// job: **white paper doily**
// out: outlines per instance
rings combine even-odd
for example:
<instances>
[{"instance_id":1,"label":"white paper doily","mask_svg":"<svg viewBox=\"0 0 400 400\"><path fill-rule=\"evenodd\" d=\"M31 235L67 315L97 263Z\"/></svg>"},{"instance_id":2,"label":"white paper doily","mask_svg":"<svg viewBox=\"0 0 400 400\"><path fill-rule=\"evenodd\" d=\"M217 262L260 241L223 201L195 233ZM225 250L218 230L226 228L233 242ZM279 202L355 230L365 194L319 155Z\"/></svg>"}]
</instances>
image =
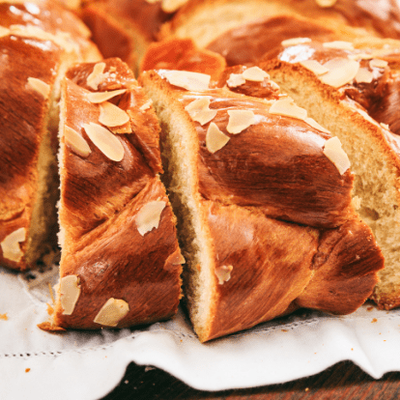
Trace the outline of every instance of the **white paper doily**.
<instances>
[{"instance_id":1,"label":"white paper doily","mask_svg":"<svg viewBox=\"0 0 400 400\"><path fill-rule=\"evenodd\" d=\"M400 371L400 310L388 312L365 306L350 316L336 317L316 312L310 312L263 324L251 330L205 344L199 343L182 311L170 321L154 324L142 330L126 329L120 331L80 332L73 331L60 334L52 334L41 331L36 325L48 319L46 303L50 300L48 283L54 284L57 279L56 270L41 274L28 283L25 275L13 273L0 267L0 318L0 374L0 399L5 400L20 398L35 399L57 398L57 400L93 400L103 397L117 385L124 375L127 365L132 361L142 365L152 365L163 369L196 389L209 391L260 386L285 382L315 374L340 361L351 360L375 379L390 371Z\"/></svg>"}]
</instances>

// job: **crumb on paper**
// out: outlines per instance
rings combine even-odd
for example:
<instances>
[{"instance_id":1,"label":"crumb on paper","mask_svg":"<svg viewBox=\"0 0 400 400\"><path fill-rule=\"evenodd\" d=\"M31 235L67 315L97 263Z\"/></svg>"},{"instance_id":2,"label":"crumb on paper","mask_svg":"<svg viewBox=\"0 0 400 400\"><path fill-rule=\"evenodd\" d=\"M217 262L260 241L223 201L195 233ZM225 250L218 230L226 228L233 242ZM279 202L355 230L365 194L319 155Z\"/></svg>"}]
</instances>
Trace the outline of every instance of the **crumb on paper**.
<instances>
[{"instance_id":1,"label":"crumb on paper","mask_svg":"<svg viewBox=\"0 0 400 400\"><path fill-rule=\"evenodd\" d=\"M371 322L372 323L376 323L378 321L377 318L373 318Z\"/></svg>"},{"instance_id":2,"label":"crumb on paper","mask_svg":"<svg viewBox=\"0 0 400 400\"><path fill-rule=\"evenodd\" d=\"M286 329L281 329L282 332L288 332L288 330Z\"/></svg>"},{"instance_id":3,"label":"crumb on paper","mask_svg":"<svg viewBox=\"0 0 400 400\"><path fill-rule=\"evenodd\" d=\"M8 318L7 313L3 313L5 314L0 314L0 320L8 320Z\"/></svg>"},{"instance_id":4,"label":"crumb on paper","mask_svg":"<svg viewBox=\"0 0 400 400\"><path fill-rule=\"evenodd\" d=\"M372 306L368 306L367 309L367 311L371 311L375 308Z\"/></svg>"},{"instance_id":5,"label":"crumb on paper","mask_svg":"<svg viewBox=\"0 0 400 400\"><path fill-rule=\"evenodd\" d=\"M26 368L25 370L25 374L26 373L30 372L31 369L30 368Z\"/></svg>"}]
</instances>

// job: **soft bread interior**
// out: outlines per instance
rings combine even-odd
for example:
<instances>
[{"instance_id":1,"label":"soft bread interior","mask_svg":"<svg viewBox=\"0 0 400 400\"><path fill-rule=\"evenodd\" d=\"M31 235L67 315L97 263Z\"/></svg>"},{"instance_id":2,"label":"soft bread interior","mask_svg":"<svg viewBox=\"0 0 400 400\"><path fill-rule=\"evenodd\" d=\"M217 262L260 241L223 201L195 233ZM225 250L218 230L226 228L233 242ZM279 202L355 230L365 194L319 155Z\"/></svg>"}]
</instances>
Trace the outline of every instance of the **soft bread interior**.
<instances>
[{"instance_id":1,"label":"soft bread interior","mask_svg":"<svg viewBox=\"0 0 400 400\"><path fill-rule=\"evenodd\" d=\"M385 293L394 294L400 290L400 247L397 239L400 235L399 213L398 170L393 161L392 150L384 142L380 133L381 128L368 121L360 114L345 103L340 104L338 99L329 95L329 91L323 90L320 83L304 71L300 80L299 75L288 72L283 68L270 70L271 79L280 85L282 92L288 93L298 105L308 110L308 116L313 118L320 124L328 129L331 133L339 138L351 162L351 167L355 175L353 195L355 205L359 204L357 211L363 221L369 225L385 257L385 268L379 272L380 281L375 290L376 301Z\"/></svg>"},{"instance_id":2,"label":"soft bread interior","mask_svg":"<svg viewBox=\"0 0 400 400\"><path fill-rule=\"evenodd\" d=\"M186 263L182 277L185 291L185 298L193 325L200 339L208 335L205 331L212 314L212 289L216 277L212 274L213 268L213 257L207 225L203 221L203 215L200 196L197 189L198 185L197 159L198 155L198 143L197 134L181 105L176 102L171 102L171 97L161 90L150 80L144 78L144 88L148 96L152 99L155 110L160 120L162 130L161 151L165 173L162 177L163 182L166 186L174 212L177 217L177 223L179 240Z\"/></svg>"}]
</instances>

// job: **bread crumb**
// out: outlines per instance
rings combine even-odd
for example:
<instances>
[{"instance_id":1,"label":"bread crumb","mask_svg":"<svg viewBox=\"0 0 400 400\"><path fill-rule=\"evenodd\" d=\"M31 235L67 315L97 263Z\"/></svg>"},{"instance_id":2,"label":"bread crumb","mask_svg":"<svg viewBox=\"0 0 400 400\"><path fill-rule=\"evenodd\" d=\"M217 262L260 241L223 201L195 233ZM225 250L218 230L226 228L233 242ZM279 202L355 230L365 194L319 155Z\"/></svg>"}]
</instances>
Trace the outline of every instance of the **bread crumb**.
<instances>
[{"instance_id":1,"label":"bread crumb","mask_svg":"<svg viewBox=\"0 0 400 400\"><path fill-rule=\"evenodd\" d=\"M371 322L372 323L376 323L378 321L377 318L373 318Z\"/></svg>"},{"instance_id":2,"label":"bread crumb","mask_svg":"<svg viewBox=\"0 0 400 400\"><path fill-rule=\"evenodd\" d=\"M25 374L26 373L30 372L31 369L30 368L26 368L25 370Z\"/></svg>"},{"instance_id":3,"label":"bread crumb","mask_svg":"<svg viewBox=\"0 0 400 400\"><path fill-rule=\"evenodd\" d=\"M0 314L0 320L8 320L8 318L7 313L3 313L5 314Z\"/></svg>"},{"instance_id":4,"label":"bread crumb","mask_svg":"<svg viewBox=\"0 0 400 400\"><path fill-rule=\"evenodd\" d=\"M305 392L308 392L309 390L308 386L306 389L305 387Z\"/></svg>"}]
</instances>

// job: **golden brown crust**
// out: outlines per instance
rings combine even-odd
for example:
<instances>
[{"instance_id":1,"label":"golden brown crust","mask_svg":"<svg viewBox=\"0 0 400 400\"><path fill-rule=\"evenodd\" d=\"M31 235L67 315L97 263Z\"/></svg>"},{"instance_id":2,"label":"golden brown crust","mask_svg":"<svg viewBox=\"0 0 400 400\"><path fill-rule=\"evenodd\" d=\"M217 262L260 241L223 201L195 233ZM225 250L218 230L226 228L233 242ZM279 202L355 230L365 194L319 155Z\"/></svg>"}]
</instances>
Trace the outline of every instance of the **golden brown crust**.
<instances>
[{"instance_id":1,"label":"golden brown crust","mask_svg":"<svg viewBox=\"0 0 400 400\"><path fill-rule=\"evenodd\" d=\"M191 39L180 39L173 38L160 42L151 43L148 48L141 62L140 71L156 69L167 69L193 71L211 75L213 79L218 79L220 75L224 70L226 66L225 59L220 55L214 52L203 49L198 49Z\"/></svg>"},{"instance_id":2,"label":"golden brown crust","mask_svg":"<svg viewBox=\"0 0 400 400\"><path fill-rule=\"evenodd\" d=\"M222 132L230 137L229 143L221 150L213 154L209 152L206 146L206 134L209 124L202 125L196 124L200 145L199 160L199 190L203 197L210 200L247 207L260 207L266 215L275 218L316 227L335 227L344 223L353 213L350 196L353 178L350 172L340 175L334 165L323 153L323 145L330 136L311 127L303 121L270 114L268 103L258 102L253 98L240 97L223 90L215 90L199 95L183 94L182 103L186 106L195 99L203 96L211 98L210 108L218 111L212 122L216 124ZM229 110L250 110L257 116L257 123L249 127L239 134L230 135L226 128L228 123L228 114Z\"/></svg>"},{"instance_id":3,"label":"golden brown crust","mask_svg":"<svg viewBox=\"0 0 400 400\"><path fill-rule=\"evenodd\" d=\"M321 21L327 28L340 29L347 26L352 26L358 29L359 34L369 33L375 36L385 37L400 38L399 24L400 20L400 8L395 0L381 0L377 1L371 0L339 0L331 7L320 7L315 0L286 0L282 1L260 0L255 0L243 2L239 0L192 0L180 9L171 21L165 24L162 28L160 37L164 38L175 35L182 38L191 36L187 27L197 25L196 15L210 15L209 20L202 20L203 24L213 23L213 15L219 15L219 9L224 10L219 17L224 21L215 33L203 33L209 37L217 37L222 33L230 29L264 17L288 16L305 17L313 21ZM191 29L196 36L199 31ZM202 39L194 37L195 41ZM212 41L208 40L205 46ZM376 12L379 8L380 12ZM217 18L216 22L220 22Z\"/></svg>"}]
</instances>

